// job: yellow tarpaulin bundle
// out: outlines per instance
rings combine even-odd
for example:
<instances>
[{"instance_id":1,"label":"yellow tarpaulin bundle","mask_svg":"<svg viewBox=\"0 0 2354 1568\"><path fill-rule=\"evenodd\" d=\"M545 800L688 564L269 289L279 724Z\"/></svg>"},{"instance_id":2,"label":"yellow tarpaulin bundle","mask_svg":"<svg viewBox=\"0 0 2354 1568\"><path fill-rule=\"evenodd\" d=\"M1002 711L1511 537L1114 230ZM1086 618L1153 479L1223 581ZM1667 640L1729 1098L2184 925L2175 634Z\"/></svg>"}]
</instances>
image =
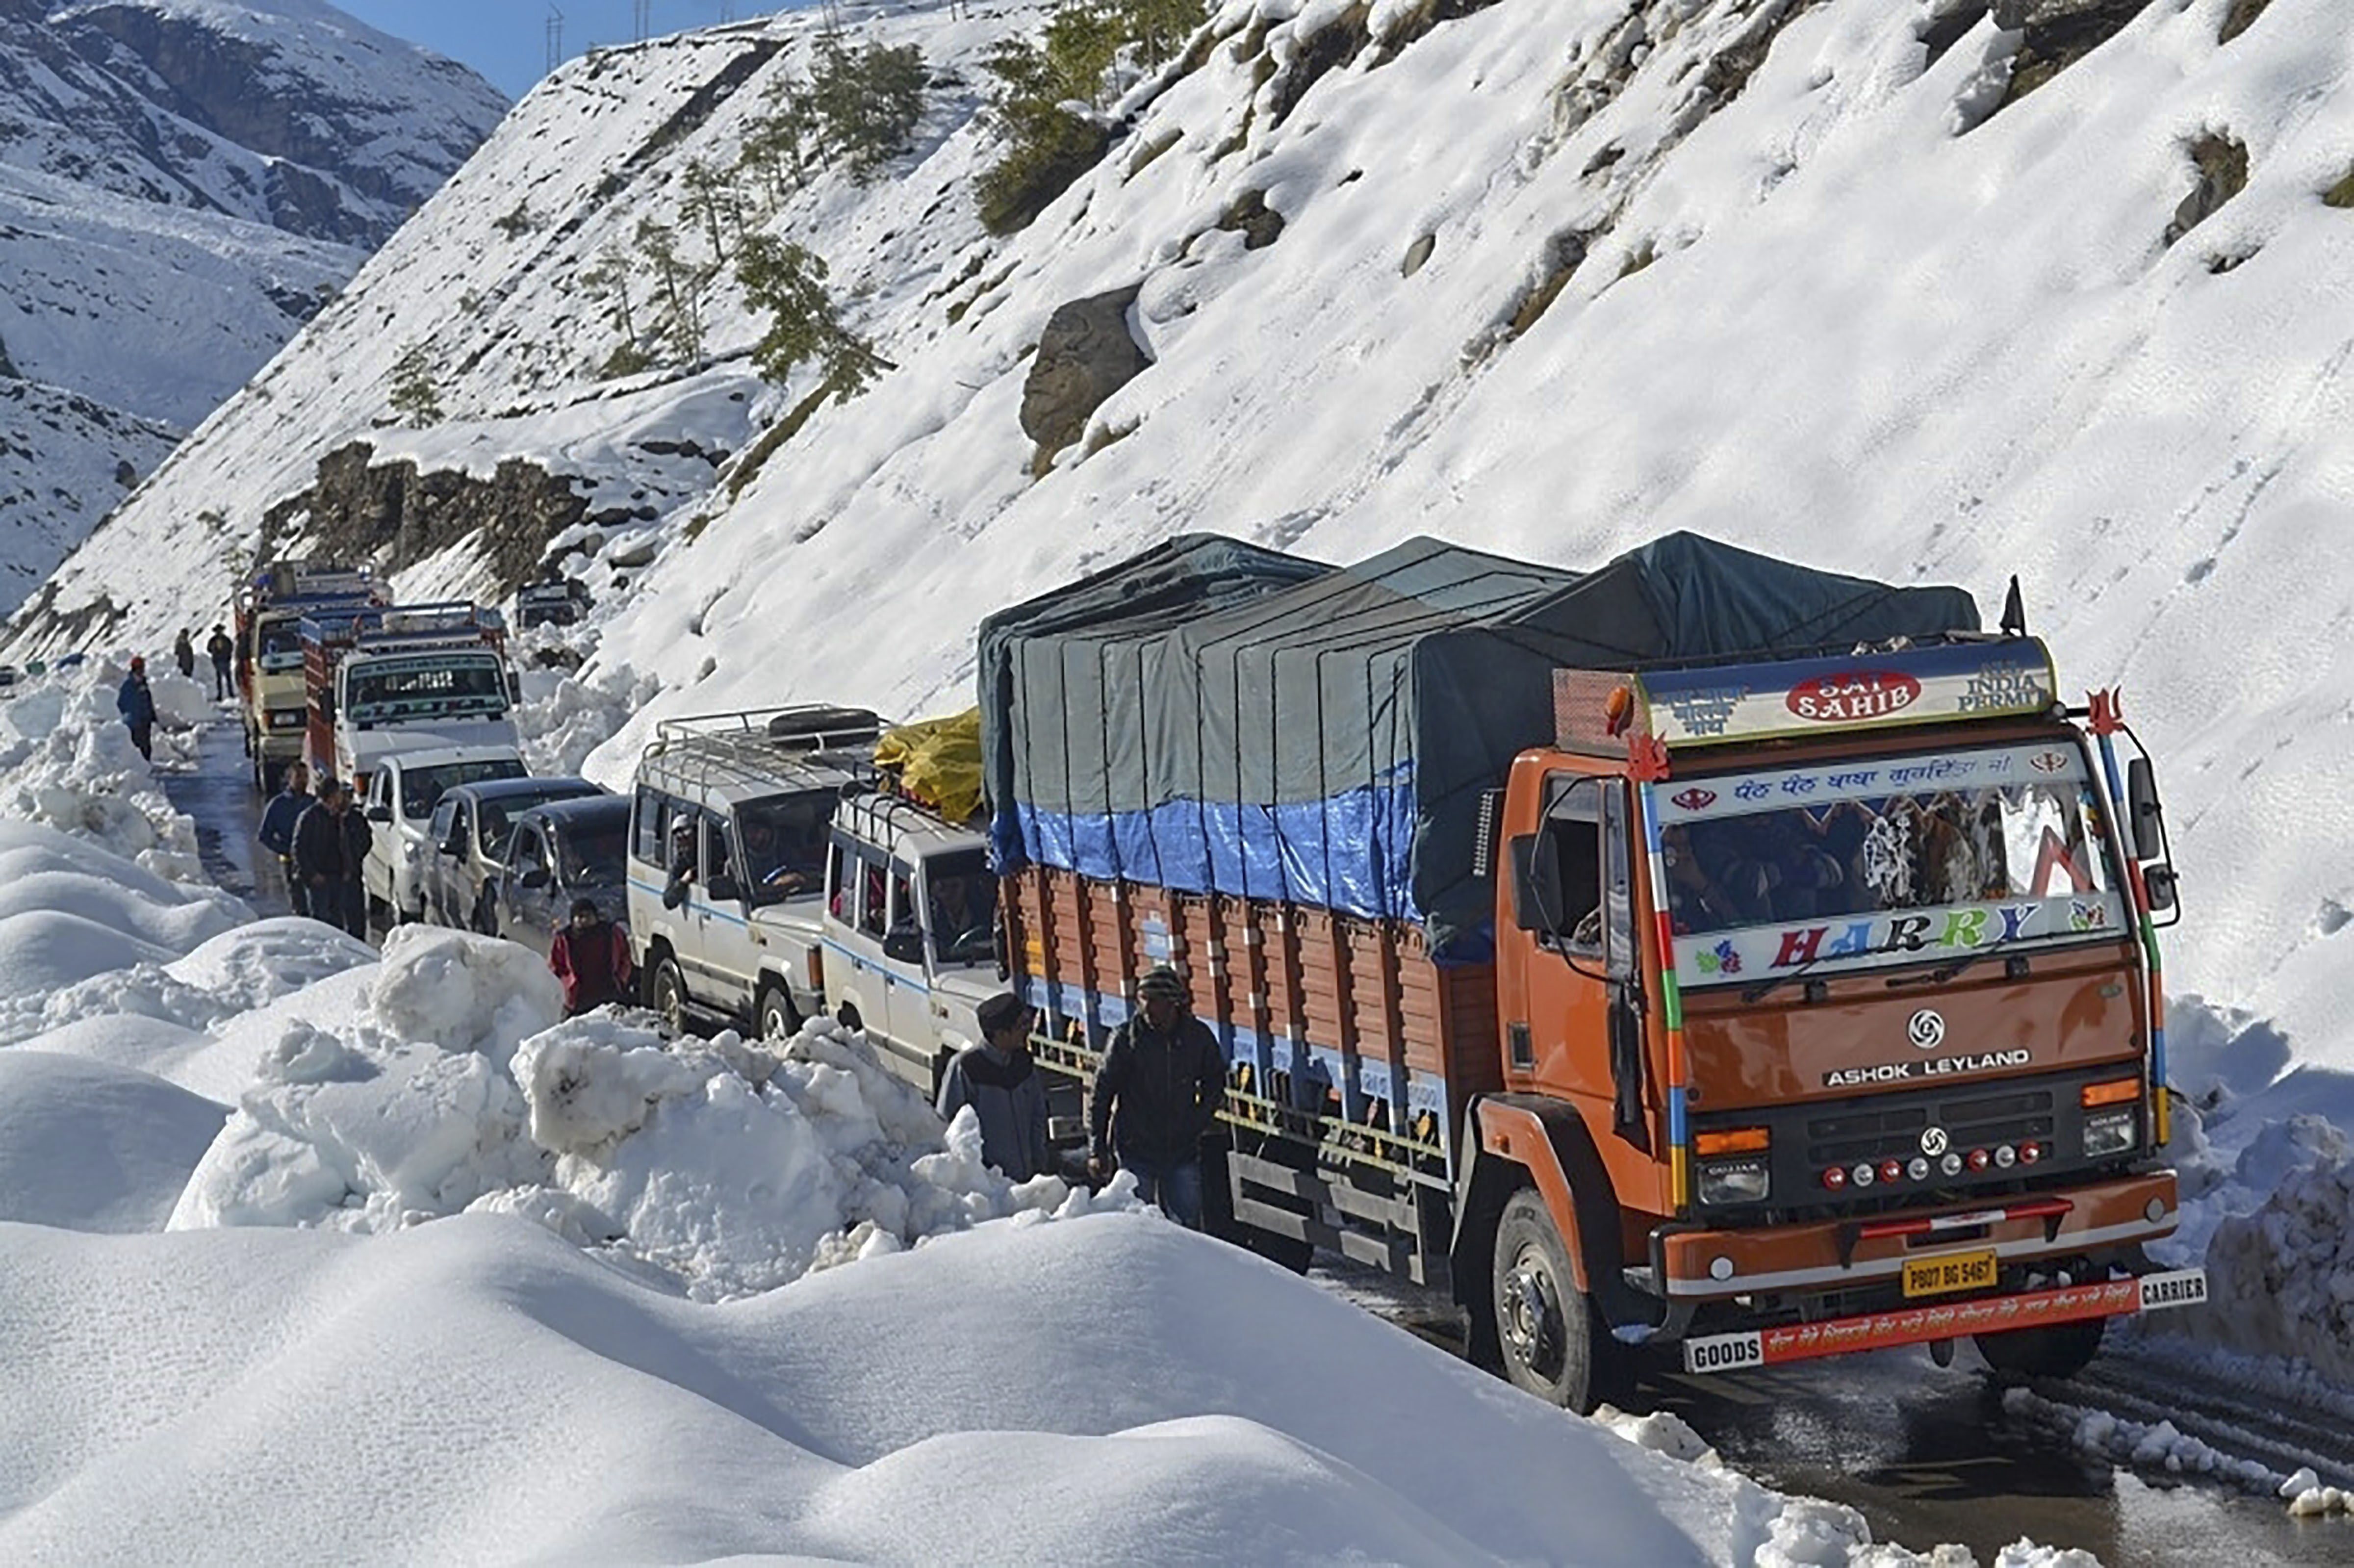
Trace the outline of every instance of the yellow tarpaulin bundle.
<instances>
[{"instance_id":1,"label":"yellow tarpaulin bundle","mask_svg":"<svg viewBox=\"0 0 2354 1568\"><path fill-rule=\"evenodd\" d=\"M978 816L982 807L980 710L976 707L956 715L910 724L887 732L877 744L874 760L879 768L897 774L903 792L952 821L963 824Z\"/></svg>"}]
</instances>

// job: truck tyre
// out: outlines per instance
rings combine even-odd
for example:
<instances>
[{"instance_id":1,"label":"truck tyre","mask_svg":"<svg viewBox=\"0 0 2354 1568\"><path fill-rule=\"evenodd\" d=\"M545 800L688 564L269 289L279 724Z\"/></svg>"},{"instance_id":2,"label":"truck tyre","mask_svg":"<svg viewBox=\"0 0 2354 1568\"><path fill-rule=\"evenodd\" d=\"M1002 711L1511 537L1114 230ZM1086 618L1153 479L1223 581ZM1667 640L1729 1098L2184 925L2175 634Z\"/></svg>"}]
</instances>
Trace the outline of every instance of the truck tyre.
<instances>
[{"instance_id":1,"label":"truck tyre","mask_svg":"<svg viewBox=\"0 0 2354 1568\"><path fill-rule=\"evenodd\" d=\"M790 1040L800 1032L802 1021L786 987L769 980L762 985L756 1007L756 1018L760 1039L774 1041Z\"/></svg>"},{"instance_id":2,"label":"truck tyre","mask_svg":"<svg viewBox=\"0 0 2354 1568\"><path fill-rule=\"evenodd\" d=\"M1576 1290L1569 1257L1543 1201L1534 1190L1522 1187L1507 1200L1497 1226L1492 1278L1493 1315L1506 1377L1516 1386L1583 1415L1617 1390L1625 1361L1588 1297Z\"/></svg>"},{"instance_id":3,"label":"truck tyre","mask_svg":"<svg viewBox=\"0 0 2354 1568\"><path fill-rule=\"evenodd\" d=\"M666 1030L673 1038L684 1037L687 1032L686 994L683 973L675 959L666 952L656 963L652 980L652 999L653 1009L660 1016Z\"/></svg>"},{"instance_id":4,"label":"truck tyre","mask_svg":"<svg viewBox=\"0 0 2354 1568\"><path fill-rule=\"evenodd\" d=\"M2108 1319L2095 1319L1977 1336L1973 1342L1991 1368L1999 1374L2015 1377L2067 1378L2082 1371L2097 1353Z\"/></svg>"}]
</instances>

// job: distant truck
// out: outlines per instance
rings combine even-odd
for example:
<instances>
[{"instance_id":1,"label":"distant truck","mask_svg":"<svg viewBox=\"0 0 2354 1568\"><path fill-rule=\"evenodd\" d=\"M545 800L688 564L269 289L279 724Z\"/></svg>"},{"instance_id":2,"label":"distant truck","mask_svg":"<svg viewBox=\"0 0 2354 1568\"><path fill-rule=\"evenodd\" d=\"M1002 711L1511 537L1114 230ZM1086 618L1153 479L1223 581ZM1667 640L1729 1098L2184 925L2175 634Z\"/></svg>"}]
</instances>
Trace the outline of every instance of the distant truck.
<instances>
[{"instance_id":1,"label":"distant truck","mask_svg":"<svg viewBox=\"0 0 2354 1568\"><path fill-rule=\"evenodd\" d=\"M348 779L365 792L368 776L380 758L396 750L451 747L520 747L513 711L519 691L505 652L506 626L496 610L461 602L313 612L302 621L307 707L306 757L313 769Z\"/></svg>"},{"instance_id":2,"label":"distant truck","mask_svg":"<svg viewBox=\"0 0 2354 1568\"><path fill-rule=\"evenodd\" d=\"M303 758L307 735L308 709L301 627L304 616L381 605L387 597L384 585L370 572L322 563L279 563L260 573L236 599L234 620L235 667L245 745L257 789L274 793L285 764Z\"/></svg>"},{"instance_id":3,"label":"distant truck","mask_svg":"<svg viewBox=\"0 0 2354 1568\"><path fill-rule=\"evenodd\" d=\"M2147 758L2118 765L2125 730L2114 694L2065 706L2047 650L2017 624L1988 636L1960 589L1885 588L1675 535L1580 577L1420 541L1342 570L1196 535L989 620L980 645L984 758L1013 974L1044 1016L1040 1059L1086 1080L1148 965L1173 964L1232 1061L1222 1189L1238 1234L1298 1265L1321 1246L1449 1291L1469 1315L1474 1355L1540 1396L1585 1411L1662 1346L1701 1373L1919 1342L1943 1359L1967 1336L1998 1371L2065 1374L2094 1354L2107 1318L2204 1300L2201 1270L2156 1270L2141 1249L2176 1228L2156 920L2176 907L2164 822Z\"/></svg>"},{"instance_id":4,"label":"distant truck","mask_svg":"<svg viewBox=\"0 0 2354 1568\"><path fill-rule=\"evenodd\" d=\"M639 762L632 796L626 913L649 1002L674 1030L708 1021L783 1038L826 1008L824 897L830 826L846 791L872 786L874 747L884 726L878 716L863 709L809 705L664 720Z\"/></svg>"}]
</instances>

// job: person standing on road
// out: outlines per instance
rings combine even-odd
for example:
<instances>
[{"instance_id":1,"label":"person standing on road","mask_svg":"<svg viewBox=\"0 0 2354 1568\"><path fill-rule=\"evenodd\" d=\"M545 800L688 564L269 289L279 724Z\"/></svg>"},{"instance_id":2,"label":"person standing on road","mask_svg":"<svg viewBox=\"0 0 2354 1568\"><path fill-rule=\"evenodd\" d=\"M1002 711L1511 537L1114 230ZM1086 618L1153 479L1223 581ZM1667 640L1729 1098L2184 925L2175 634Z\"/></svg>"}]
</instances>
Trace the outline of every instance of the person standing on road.
<instances>
[{"instance_id":1,"label":"person standing on road","mask_svg":"<svg viewBox=\"0 0 2354 1568\"><path fill-rule=\"evenodd\" d=\"M311 802L307 765L298 759L287 763L281 773L281 790L266 804L257 833L258 842L281 858L293 914L306 916L310 912L307 887L296 872L293 856L294 832L302 815Z\"/></svg>"},{"instance_id":2,"label":"person standing on road","mask_svg":"<svg viewBox=\"0 0 2354 1568\"><path fill-rule=\"evenodd\" d=\"M348 785L344 789L345 809L340 818L345 853L344 879L341 885L341 926L351 935L366 942L368 936L364 866L373 841L373 829Z\"/></svg>"},{"instance_id":3,"label":"person standing on road","mask_svg":"<svg viewBox=\"0 0 2354 1568\"><path fill-rule=\"evenodd\" d=\"M980 1122L984 1161L1017 1183L1051 1171L1046 1091L1028 1052L1032 1010L1012 992L1002 992L982 1001L976 1013L983 1042L961 1051L951 1062L942 1080L937 1107L943 1119L952 1119L961 1107L970 1104Z\"/></svg>"},{"instance_id":4,"label":"person standing on road","mask_svg":"<svg viewBox=\"0 0 2354 1568\"><path fill-rule=\"evenodd\" d=\"M629 1001L636 975L626 933L604 917L594 898L583 897L573 902L568 927L556 935L550 948L549 965L564 988L567 1018L575 1017L606 1003Z\"/></svg>"},{"instance_id":5,"label":"person standing on road","mask_svg":"<svg viewBox=\"0 0 2354 1568\"><path fill-rule=\"evenodd\" d=\"M1164 965L1150 970L1139 980L1140 1012L1116 1030L1108 1044L1089 1099L1090 1175L1108 1177L1114 1162L1136 1175L1140 1194L1188 1228L1201 1229L1203 1204L1200 1140L1210 1131L1225 1097L1225 1062L1211 1031L1185 1009L1186 985L1175 969Z\"/></svg>"},{"instance_id":6,"label":"person standing on road","mask_svg":"<svg viewBox=\"0 0 2354 1568\"><path fill-rule=\"evenodd\" d=\"M143 758L152 761L152 733L156 716L155 704L146 674L143 657L134 656L130 661L129 671L118 693L118 709L130 731L133 743Z\"/></svg>"},{"instance_id":7,"label":"person standing on road","mask_svg":"<svg viewBox=\"0 0 2354 1568\"><path fill-rule=\"evenodd\" d=\"M183 677L194 679L196 654L191 630L183 627L178 632L174 644L174 657Z\"/></svg>"},{"instance_id":8,"label":"person standing on road","mask_svg":"<svg viewBox=\"0 0 2354 1568\"><path fill-rule=\"evenodd\" d=\"M232 688L230 673L235 647L221 623L216 623L207 645L216 675L216 700L225 700L230 695Z\"/></svg>"},{"instance_id":9,"label":"person standing on road","mask_svg":"<svg viewBox=\"0 0 2354 1568\"><path fill-rule=\"evenodd\" d=\"M292 839L296 881L301 885L310 917L340 927L344 924L341 903L348 843L341 823L350 799L348 789L340 781L330 778L320 779L316 799L298 818Z\"/></svg>"}]
</instances>

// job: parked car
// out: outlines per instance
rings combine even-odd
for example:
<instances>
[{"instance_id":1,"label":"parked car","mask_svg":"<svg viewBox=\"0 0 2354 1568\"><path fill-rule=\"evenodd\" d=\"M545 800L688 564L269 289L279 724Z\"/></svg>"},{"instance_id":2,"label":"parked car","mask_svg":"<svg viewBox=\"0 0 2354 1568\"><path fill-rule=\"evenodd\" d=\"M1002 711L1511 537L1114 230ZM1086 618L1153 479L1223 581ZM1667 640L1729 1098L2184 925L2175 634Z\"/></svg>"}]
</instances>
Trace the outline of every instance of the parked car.
<instances>
[{"instance_id":1,"label":"parked car","mask_svg":"<svg viewBox=\"0 0 2354 1568\"><path fill-rule=\"evenodd\" d=\"M549 802L517 814L496 906L501 935L546 954L556 932L567 923L573 904L581 897L594 898L605 916L626 927L627 854L631 803L627 797L604 794Z\"/></svg>"},{"instance_id":2,"label":"parked car","mask_svg":"<svg viewBox=\"0 0 2354 1568\"><path fill-rule=\"evenodd\" d=\"M427 860L429 822L445 792L459 786L525 777L527 769L515 749L501 747L442 747L387 754L370 776L364 809L374 829L369 854L363 865L363 879L371 921L381 927L424 918L422 870Z\"/></svg>"},{"instance_id":3,"label":"parked car","mask_svg":"<svg viewBox=\"0 0 2354 1568\"><path fill-rule=\"evenodd\" d=\"M629 917L650 1002L675 1029L702 1019L785 1036L825 1007L822 969L824 859L829 823L845 788L873 781L873 747L883 727L877 716L863 710L811 706L663 721L640 763L633 797L629 873ZM675 880L675 902L664 898Z\"/></svg>"},{"instance_id":4,"label":"parked car","mask_svg":"<svg viewBox=\"0 0 2354 1568\"><path fill-rule=\"evenodd\" d=\"M494 935L500 931L500 895L516 816L550 801L594 796L605 792L584 778L516 778L459 787L444 794L428 828L432 848L422 874L427 917L439 924Z\"/></svg>"}]
</instances>

